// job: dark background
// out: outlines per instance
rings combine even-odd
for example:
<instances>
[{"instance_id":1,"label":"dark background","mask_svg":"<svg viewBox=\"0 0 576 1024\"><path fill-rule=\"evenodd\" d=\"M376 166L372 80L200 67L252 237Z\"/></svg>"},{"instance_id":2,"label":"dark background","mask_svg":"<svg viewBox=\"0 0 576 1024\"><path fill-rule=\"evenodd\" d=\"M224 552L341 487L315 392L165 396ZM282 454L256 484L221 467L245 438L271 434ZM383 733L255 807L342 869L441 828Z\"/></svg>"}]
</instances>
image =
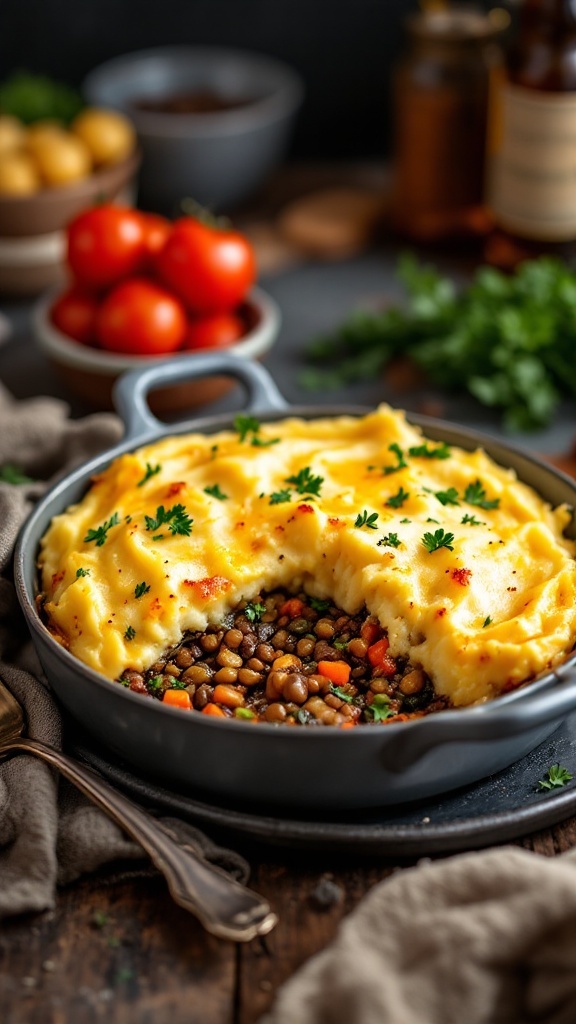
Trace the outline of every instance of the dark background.
<instances>
[{"instance_id":1,"label":"dark background","mask_svg":"<svg viewBox=\"0 0 576 1024\"><path fill-rule=\"evenodd\" d=\"M218 44L263 51L291 63L305 80L307 92L293 147L293 155L304 158L358 158L382 154L389 148L389 85L391 68L403 44L402 22L407 13L417 9L417 0L153 0L0 0L0 79L19 68L42 73L79 85L87 72L105 59L128 51L164 44Z\"/></svg>"}]
</instances>

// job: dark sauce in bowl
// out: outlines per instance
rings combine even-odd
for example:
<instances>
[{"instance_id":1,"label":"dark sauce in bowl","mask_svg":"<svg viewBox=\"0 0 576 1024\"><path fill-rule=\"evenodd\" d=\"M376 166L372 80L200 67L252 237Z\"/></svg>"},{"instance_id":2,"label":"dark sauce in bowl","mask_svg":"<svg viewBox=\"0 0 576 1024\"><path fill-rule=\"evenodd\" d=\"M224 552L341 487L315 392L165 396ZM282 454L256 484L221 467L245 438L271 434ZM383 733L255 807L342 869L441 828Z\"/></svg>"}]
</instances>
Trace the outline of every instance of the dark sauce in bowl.
<instances>
[{"instance_id":1,"label":"dark sauce in bowl","mask_svg":"<svg viewBox=\"0 0 576 1024\"><path fill-rule=\"evenodd\" d=\"M226 96L210 90L197 90L199 91L176 93L159 98L147 97L134 101L133 106L139 110L154 113L177 114L208 114L224 112L243 107L254 101L248 97L241 98Z\"/></svg>"}]
</instances>

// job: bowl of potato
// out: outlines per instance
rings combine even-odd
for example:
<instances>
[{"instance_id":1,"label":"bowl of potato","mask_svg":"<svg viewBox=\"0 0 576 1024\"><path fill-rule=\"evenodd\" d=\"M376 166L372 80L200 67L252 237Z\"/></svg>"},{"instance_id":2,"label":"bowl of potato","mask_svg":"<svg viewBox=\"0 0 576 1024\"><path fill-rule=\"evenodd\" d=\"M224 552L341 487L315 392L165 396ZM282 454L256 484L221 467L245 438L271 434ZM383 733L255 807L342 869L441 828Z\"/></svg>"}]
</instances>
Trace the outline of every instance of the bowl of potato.
<instances>
[{"instance_id":1,"label":"bowl of potato","mask_svg":"<svg viewBox=\"0 0 576 1024\"><path fill-rule=\"evenodd\" d=\"M61 280L65 241L64 227L76 213L92 203L130 197L130 187L136 175L140 161L134 129L129 119L117 111L85 106L78 100L72 117L44 116L27 118L25 107L21 116L4 106L2 86L0 89L0 291L17 294L33 294Z\"/></svg>"}]
</instances>

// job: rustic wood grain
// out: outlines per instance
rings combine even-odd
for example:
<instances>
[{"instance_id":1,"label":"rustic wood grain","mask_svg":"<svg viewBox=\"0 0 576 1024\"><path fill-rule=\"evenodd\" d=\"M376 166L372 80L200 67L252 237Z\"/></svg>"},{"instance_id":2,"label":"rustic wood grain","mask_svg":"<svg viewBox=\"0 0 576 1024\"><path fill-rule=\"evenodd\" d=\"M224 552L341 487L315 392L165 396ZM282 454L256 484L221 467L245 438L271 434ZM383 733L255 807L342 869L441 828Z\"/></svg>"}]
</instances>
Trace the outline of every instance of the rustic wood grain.
<instances>
[{"instance_id":1,"label":"rustic wood grain","mask_svg":"<svg viewBox=\"0 0 576 1024\"><path fill-rule=\"evenodd\" d=\"M277 927L264 941L256 941L239 949L238 1024L254 1024L270 1005L278 987L294 973L298 967L328 944L335 934L341 920L348 914L371 887L395 870L390 864L354 860L348 855L347 864L335 858L312 856L306 852L299 853L285 853L284 859L255 868L252 879L254 887L268 898L281 918Z\"/></svg>"},{"instance_id":2,"label":"rustic wood grain","mask_svg":"<svg viewBox=\"0 0 576 1024\"><path fill-rule=\"evenodd\" d=\"M280 917L280 925L267 937L237 948L207 936L193 918L172 904L161 878L126 877L110 882L105 875L89 879L60 892L56 911L3 923L0 932L0 1024L154 1024L255 1024L273 1001L276 990L299 966L329 943L341 922L372 886L408 864L396 865L384 859L365 860L262 848L248 853L253 869L251 884L269 898ZM516 844L549 857L576 846L576 817L561 824L518 840Z\"/></svg>"},{"instance_id":3,"label":"rustic wood grain","mask_svg":"<svg viewBox=\"0 0 576 1024\"><path fill-rule=\"evenodd\" d=\"M174 905L162 880L154 877L123 880L110 885L95 879L68 888L59 895L56 911L3 923L0 935L0 1020L6 1024L153 1024L233 1024L236 975L236 951L233 944L221 942L205 934L193 917Z\"/></svg>"}]
</instances>

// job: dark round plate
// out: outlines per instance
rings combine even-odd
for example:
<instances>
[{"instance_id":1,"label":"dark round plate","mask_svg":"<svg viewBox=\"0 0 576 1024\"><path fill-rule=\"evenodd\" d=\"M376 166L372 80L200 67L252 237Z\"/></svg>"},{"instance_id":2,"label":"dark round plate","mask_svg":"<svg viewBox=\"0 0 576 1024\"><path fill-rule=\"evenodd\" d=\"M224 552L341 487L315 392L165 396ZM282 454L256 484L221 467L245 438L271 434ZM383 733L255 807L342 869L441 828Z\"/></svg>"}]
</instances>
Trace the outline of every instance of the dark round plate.
<instances>
[{"instance_id":1,"label":"dark round plate","mask_svg":"<svg viewBox=\"0 0 576 1024\"><path fill-rule=\"evenodd\" d=\"M113 758L85 734L79 738L76 725L69 730L77 735L67 749L90 765L113 784L147 806L248 839L292 847L312 846L317 850L324 848L357 854L408 856L468 849L509 840L552 825L576 813L576 719L574 714L545 742L513 766L473 785L441 797L396 807L354 812L331 812L324 815L266 807L242 806L226 807L200 795L165 788L135 773L130 766ZM573 774L575 779L561 789L549 791L539 790L538 783L550 766L558 762Z\"/></svg>"}]
</instances>

